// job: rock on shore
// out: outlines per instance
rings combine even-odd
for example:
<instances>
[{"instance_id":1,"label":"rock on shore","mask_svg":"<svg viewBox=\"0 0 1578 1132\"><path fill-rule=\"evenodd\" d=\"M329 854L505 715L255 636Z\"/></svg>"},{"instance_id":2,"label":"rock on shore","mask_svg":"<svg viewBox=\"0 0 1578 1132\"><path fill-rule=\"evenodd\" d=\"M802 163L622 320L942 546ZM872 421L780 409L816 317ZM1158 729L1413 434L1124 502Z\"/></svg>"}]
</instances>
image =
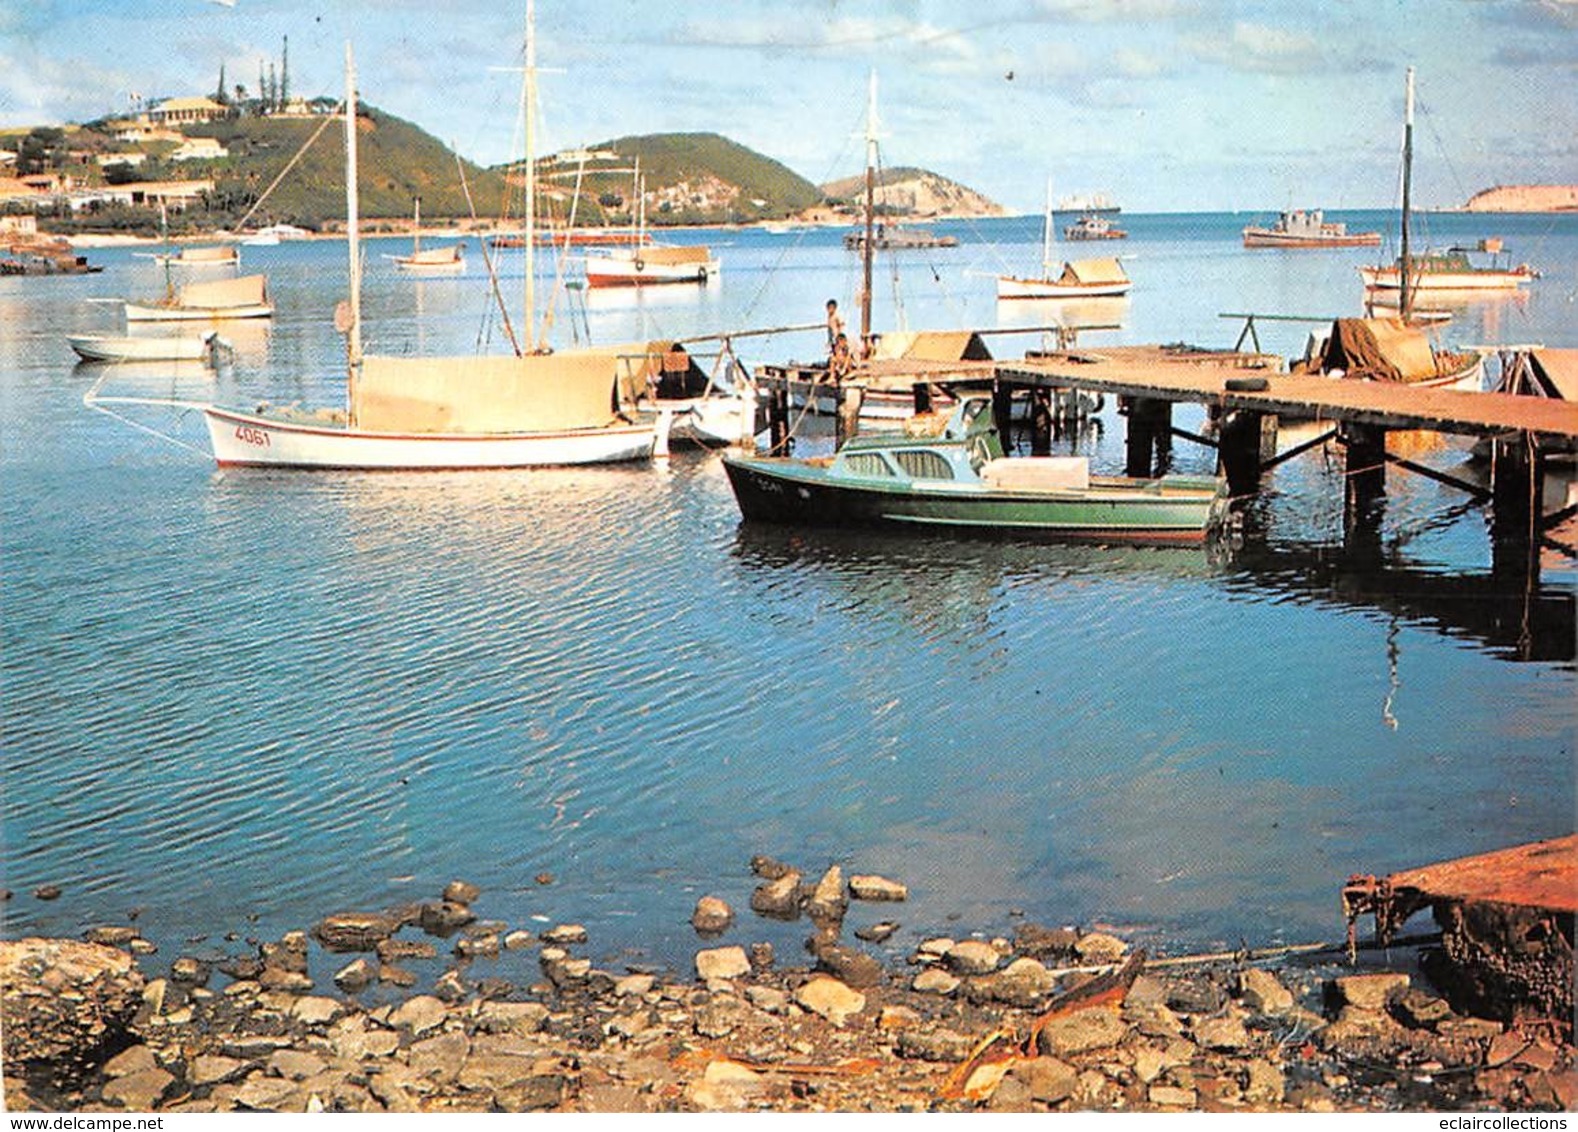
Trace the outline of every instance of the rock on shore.
<instances>
[{"instance_id":1,"label":"rock on shore","mask_svg":"<svg viewBox=\"0 0 1578 1132\"><path fill-rule=\"evenodd\" d=\"M1459 1013L1403 972L1224 962L1141 971L1118 1002L1072 991L1129 948L1112 934L1022 924L1013 939L918 937L906 969L892 969L841 938L841 924L812 920L812 965L783 967L745 925L734 925L735 942L697 949L692 972L607 970L575 950L596 942L581 925L560 924L535 937L498 924L470 924L446 952L398 934L424 924L418 913L375 942L386 924L362 912L317 934L371 947L351 963L298 931L212 966L185 955L146 975L119 948L37 938L0 945L7 1107L63 1111L652 1112L725 1111L1231 1111L1570 1110L1578 1100L1573 1047ZM421 945L450 964L432 983L393 1001L363 1001L388 994L387 959ZM480 941L513 938L538 949L535 982L515 987L496 976L503 952ZM480 894L453 889L446 903L467 908ZM825 872L819 902L839 904ZM231 973L228 985L210 988L212 970ZM338 991L312 977L334 970Z\"/></svg>"}]
</instances>

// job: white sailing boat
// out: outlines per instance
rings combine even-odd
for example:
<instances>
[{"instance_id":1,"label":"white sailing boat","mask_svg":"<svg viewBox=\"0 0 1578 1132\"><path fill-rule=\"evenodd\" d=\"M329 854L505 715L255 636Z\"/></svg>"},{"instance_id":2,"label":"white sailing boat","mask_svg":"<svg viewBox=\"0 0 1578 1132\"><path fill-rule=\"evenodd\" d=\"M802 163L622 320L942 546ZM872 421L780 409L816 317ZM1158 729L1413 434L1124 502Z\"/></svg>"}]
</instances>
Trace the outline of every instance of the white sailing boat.
<instances>
[{"instance_id":1,"label":"white sailing boat","mask_svg":"<svg viewBox=\"0 0 1578 1132\"><path fill-rule=\"evenodd\" d=\"M201 268L226 267L235 267L239 265L240 256L237 248L229 245L195 246L182 248L173 252L156 254L152 257L158 262L174 267Z\"/></svg>"},{"instance_id":2,"label":"white sailing boat","mask_svg":"<svg viewBox=\"0 0 1578 1132\"><path fill-rule=\"evenodd\" d=\"M141 302L123 300L125 319L129 322L202 321L221 319L265 318L273 316L274 308L268 296L266 278L261 274L188 283L176 289L170 270L181 261L181 254L169 249L167 213L161 202L161 228L166 244L166 252L152 257L163 266L165 275L165 295L160 299ZM193 263L215 253L230 253L228 259L216 258L211 263L239 265L239 257L235 248L186 249L194 255Z\"/></svg>"},{"instance_id":3,"label":"white sailing boat","mask_svg":"<svg viewBox=\"0 0 1578 1132\"><path fill-rule=\"evenodd\" d=\"M427 249L421 247L420 226L421 222L420 198L416 198L414 209L412 248L408 254L385 256L393 261L398 269L415 274L431 275L438 274L459 274L465 270L464 243L455 243Z\"/></svg>"},{"instance_id":4,"label":"white sailing boat","mask_svg":"<svg viewBox=\"0 0 1578 1132\"><path fill-rule=\"evenodd\" d=\"M440 469L506 468L601 463L651 458L667 419L632 424L612 408L618 357L616 351L539 352L532 328L534 281L530 239L527 244L526 305L528 332L520 353L506 356L400 357L364 356L361 345L360 264L356 159L356 95L352 51L347 43L345 112L350 296L337 318L347 337L347 403L344 410L248 410L202 405L214 455L219 465L325 469ZM526 45L527 169L531 168L533 93L535 70L533 3L529 0ZM533 194L528 177L527 227L532 228Z\"/></svg>"},{"instance_id":5,"label":"white sailing boat","mask_svg":"<svg viewBox=\"0 0 1578 1132\"><path fill-rule=\"evenodd\" d=\"M638 176L636 191L637 232L633 246L604 249L584 257L582 262L588 287L637 286L686 283L705 284L720 277L721 262L706 245L678 245L653 243L646 231L644 182Z\"/></svg>"},{"instance_id":6,"label":"white sailing boat","mask_svg":"<svg viewBox=\"0 0 1578 1132\"><path fill-rule=\"evenodd\" d=\"M1414 112L1414 68L1408 67L1406 75L1400 254L1392 265L1360 266L1358 270L1367 293L1395 292L1401 318L1408 322L1413 314L1413 300L1420 291L1476 293L1513 292L1537 278L1540 273L1527 263L1513 266L1498 239L1481 240L1477 248L1454 247L1438 252L1412 253L1410 246L1411 194ZM1470 261L1469 252L1482 252L1494 257L1489 264Z\"/></svg>"},{"instance_id":7,"label":"white sailing boat","mask_svg":"<svg viewBox=\"0 0 1578 1132\"><path fill-rule=\"evenodd\" d=\"M1087 259L1065 262L1061 273L1054 276L1054 220L1051 185L1049 178L1043 225L1042 274L1035 278L1001 274L997 276L997 296L999 300L1112 297L1126 295L1132 284L1116 258Z\"/></svg>"},{"instance_id":8,"label":"white sailing boat","mask_svg":"<svg viewBox=\"0 0 1578 1132\"><path fill-rule=\"evenodd\" d=\"M188 283L171 291L164 299L145 302L124 301L125 318L129 322L170 321L207 321L225 319L268 318L274 314L274 306L268 295L266 276L259 274L228 279Z\"/></svg>"}]
</instances>

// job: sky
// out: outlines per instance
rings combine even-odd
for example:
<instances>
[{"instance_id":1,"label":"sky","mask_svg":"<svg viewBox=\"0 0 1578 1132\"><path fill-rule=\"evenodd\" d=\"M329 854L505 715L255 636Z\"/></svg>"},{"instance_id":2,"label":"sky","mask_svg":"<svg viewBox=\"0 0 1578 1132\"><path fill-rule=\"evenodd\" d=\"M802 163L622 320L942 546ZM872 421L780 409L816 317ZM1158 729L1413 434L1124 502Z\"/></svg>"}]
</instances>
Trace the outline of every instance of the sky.
<instances>
[{"instance_id":1,"label":"sky","mask_svg":"<svg viewBox=\"0 0 1578 1132\"><path fill-rule=\"evenodd\" d=\"M933 169L1023 214L1040 212L1049 178L1057 195L1105 191L1129 211L1391 208L1398 202L1405 68L1418 71L1413 194L1421 207L1453 207L1494 184L1578 182L1578 0L722 0L538 0L539 154L627 135L669 131L716 131L820 183L860 171L869 73L877 74L882 163ZM287 36L292 94L340 96L345 41L354 43L362 99L418 125L483 165L516 157L525 0L0 0L0 128L79 122L125 111L134 99L213 93L223 64L227 83L256 90L260 66L278 62Z\"/></svg>"}]
</instances>

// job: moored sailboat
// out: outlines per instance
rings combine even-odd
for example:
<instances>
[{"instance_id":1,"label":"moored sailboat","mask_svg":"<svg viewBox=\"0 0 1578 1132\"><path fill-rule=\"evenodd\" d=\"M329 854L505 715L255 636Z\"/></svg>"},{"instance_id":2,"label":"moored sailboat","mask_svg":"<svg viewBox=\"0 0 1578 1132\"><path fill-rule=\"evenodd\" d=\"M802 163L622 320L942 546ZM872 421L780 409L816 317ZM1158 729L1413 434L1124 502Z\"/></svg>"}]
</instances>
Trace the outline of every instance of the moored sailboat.
<instances>
[{"instance_id":1,"label":"moored sailboat","mask_svg":"<svg viewBox=\"0 0 1578 1132\"><path fill-rule=\"evenodd\" d=\"M346 333L347 395L344 407L311 411L262 405L247 410L200 403L216 462L222 466L360 470L510 468L649 459L667 420L635 422L620 416L612 402L619 359L616 352L583 350L555 354L538 349L534 331L514 356L384 357L363 355L361 343L361 275L356 162L356 94L352 51L347 43L345 117L347 241L351 291L335 322ZM528 0L527 62L528 90L535 70L531 4ZM528 259L526 308L531 322L533 283Z\"/></svg>"},{"instance_id":2,"label":"moored sailboat","mask_svg":"<svg viewBox=\"0 0 1578 1132\"><path fill-rule=\"evenodd\" d=\"M1527 263L1512 265L1509 258L1479 265L1468 258L1471 249L1499 257L1505 252L1499 240L1482 240L1477 249L1454 247L1441 252L1412 253L1410 245L1411 199L1414 111L1414 68L1406 70L1400 254L1392 265L1360 266L1359 272L1367 294L1396 292L1399 312L1404 322L1410 320L1414 298L1419 291L1511 292L1539 277L1537 271Z\"/></svg>"},{"instance_id":3,"label":"moored sailboat","mask_svg":"<svg viewBox=\"0 0 1578 1132\"><path fill-rule=\"evenodd\" d=\"M1034 278L1001 274L997 276L997 295L998 299L1045 299L1106 297L1126 295L1132 284L1117 260L1110 258L1072 261L1064 263L1062 273L1054 277L1053 236L1055 231L1050 182L1049 180L1043 227L1042 275Z\"/></svg>"},{"instance_id":4,"label":"moored sailboat","mask_svg":"<svg viewBox=\"0 0 1578 1132\"><path fill-rule=\"evenodd\" d=\"M399 270L415 274L460 274L465 268L463 243L456 243L425 249L421 248L421 226L420 198L416 198L414 209L412 247L410 253L387 255Z\"/></svg>"},{"instance_id":5,"label":"moored sailboat","mask_svg":"<svg viewBox=\"0 0 1578 1132\"><path fill-rule=\"evenodd\" d=\"M163 299L142 302L124 301L125 318L129 322L166 321L197 321L272 317L274 306L268 295L266 276L257 274L228 279L189 283L173 290Z\"/></svg>"}]
</instances>

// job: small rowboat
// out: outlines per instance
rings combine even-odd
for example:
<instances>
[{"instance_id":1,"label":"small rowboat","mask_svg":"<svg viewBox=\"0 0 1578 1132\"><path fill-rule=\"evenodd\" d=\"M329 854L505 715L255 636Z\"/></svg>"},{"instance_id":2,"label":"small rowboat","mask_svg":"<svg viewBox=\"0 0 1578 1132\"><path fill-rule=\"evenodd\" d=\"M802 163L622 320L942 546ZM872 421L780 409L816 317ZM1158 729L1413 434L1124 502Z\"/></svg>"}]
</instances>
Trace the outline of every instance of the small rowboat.
<instances>
[{"instance_id":1,"label":"small rowboat","mask_svg":"<svg viewBox=\"0 0 1578 1132\"><path fill-rule=\"evenodd\" d=\"M114 336L70 335L67 340L72 349L86 362L103 362L171 360L184 361L205 361L211 358L215 350L224 344L213 331L197 336Z\"/></svg>"}]
</instances>

